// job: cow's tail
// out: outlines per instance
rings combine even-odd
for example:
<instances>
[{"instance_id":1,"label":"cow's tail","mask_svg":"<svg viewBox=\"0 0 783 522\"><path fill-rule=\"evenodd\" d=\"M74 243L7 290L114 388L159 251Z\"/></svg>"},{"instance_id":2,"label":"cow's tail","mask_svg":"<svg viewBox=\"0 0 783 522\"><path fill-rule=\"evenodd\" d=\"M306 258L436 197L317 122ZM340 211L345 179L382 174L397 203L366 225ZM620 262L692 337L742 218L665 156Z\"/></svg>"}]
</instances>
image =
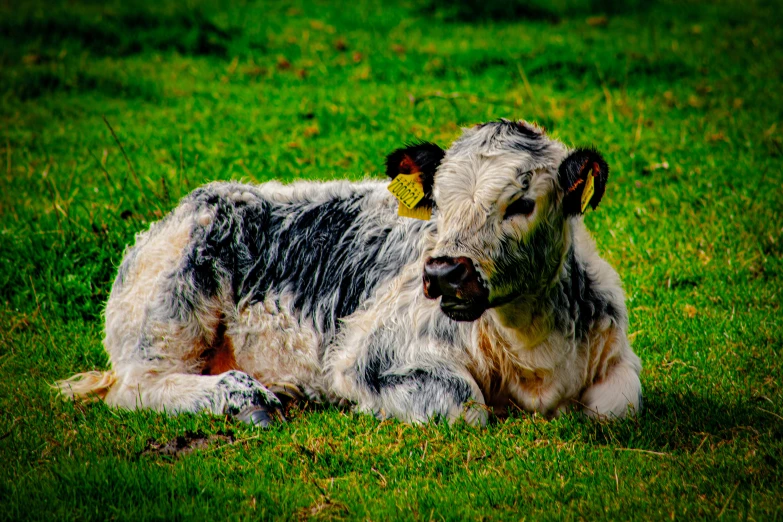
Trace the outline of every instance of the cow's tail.
<instances>
[{"instance_id":1,"label":"cow's tail","mask_svg":"<svg viewBox=\"0 0 783 522\"><path fill-rule=\"evenodd\" d=\"M56 382L52 387L60 392L65 398L73 400L84 400L88 401L103 400L117 379L115 371L90 371L77 374L67 379Z\"/></svg>"}]
</instances>

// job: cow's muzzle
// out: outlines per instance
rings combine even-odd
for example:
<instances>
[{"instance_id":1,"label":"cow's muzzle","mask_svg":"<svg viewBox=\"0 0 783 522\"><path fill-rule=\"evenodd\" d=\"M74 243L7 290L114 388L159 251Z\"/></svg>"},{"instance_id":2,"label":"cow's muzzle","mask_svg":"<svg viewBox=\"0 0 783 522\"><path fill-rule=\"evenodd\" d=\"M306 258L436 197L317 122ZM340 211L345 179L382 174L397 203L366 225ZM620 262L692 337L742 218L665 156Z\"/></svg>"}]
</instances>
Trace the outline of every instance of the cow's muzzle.
<instances>
[{"instance_id":1,"label":"cow's muzzle","mask_svg":"<svg viewBox=\"0 0 783 522\"><path fill-rule=\"evenodd\" d=\"M466 257L438 257L425 260L423 278L424 293L427 298L434 299L441 297L440 309L451 319L459 321L473 321L479 318L489 306L489 291L484 285L472 261Z\"/></svg>"}]
</instances>

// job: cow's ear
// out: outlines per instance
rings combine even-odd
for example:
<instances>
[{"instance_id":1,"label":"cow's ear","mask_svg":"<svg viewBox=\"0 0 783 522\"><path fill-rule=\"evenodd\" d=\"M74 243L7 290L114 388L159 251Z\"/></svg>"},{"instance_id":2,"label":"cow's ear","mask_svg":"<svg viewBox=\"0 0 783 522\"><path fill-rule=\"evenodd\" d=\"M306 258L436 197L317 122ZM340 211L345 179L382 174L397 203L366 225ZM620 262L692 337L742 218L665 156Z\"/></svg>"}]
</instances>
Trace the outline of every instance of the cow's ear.
<instances>
[{"instance_id":1,"label":"cow's ear","mask_svg":"<svg viewBox=\"0 0 783 522\"><path fill-rule=\"evenodd\" d=\"M595 149L581 148L573 151L560 165L558 171L558 180L564 192L563 209L564 214L568 216L584 213L588 205L595 209L604 195L609 172L609 167L601 155Z\"/></svg>"},{"instance_id":2,"label":"cow's ear","mask_svg":"<svg viewBox=\"0 0 783 522\"><path fill-rule=\"evenodd\" d=\"M427 142L412 144L396 150L386 156L386 173L392 180L400 174L418 174L426 197L432 199L432 190L435 173L445 154L444 150L435 144Z\"/></svg>"}]
</instances>

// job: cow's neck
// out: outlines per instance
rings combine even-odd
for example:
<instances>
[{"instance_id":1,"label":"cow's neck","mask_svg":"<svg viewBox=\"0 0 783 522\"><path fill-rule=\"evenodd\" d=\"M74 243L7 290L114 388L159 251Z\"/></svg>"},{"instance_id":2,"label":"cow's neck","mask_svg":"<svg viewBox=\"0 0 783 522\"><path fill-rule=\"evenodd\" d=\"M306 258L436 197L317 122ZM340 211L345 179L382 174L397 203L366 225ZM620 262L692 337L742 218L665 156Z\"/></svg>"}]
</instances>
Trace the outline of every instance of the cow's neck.
<instances>
[{"instance_id":1,"label":"cow's neck","mask_svg":"<svg viewBox=\"0 0 783 522\"><path fill-rule=\"evenodd\" d=\"M573 258L573 248L574 243L570 224L566 221L563 225L563 241L559 267L554 273L539 295L522 295L510 302L491 311L491 316L512 347L518 349L532 349L544 342L561 323L555 315L561 305L559 297L564 283L568 283L571 277L569 264Z\"/></svg>"},{"instance_id":2,"label":"cow's neck","mask_svg":"<svg viewBox=\"0 0 783 522\"><path fill-rule=\"evenodd\" d=\"M555 323L553 317L551 306L547 306L549 299L532 299L528 296L521 296L513 301L500 307L493 309L492 313L501 333L506 337L509 343L513 348L532 349L546 340L554 328Z\"/></svg>"}]
</instances>

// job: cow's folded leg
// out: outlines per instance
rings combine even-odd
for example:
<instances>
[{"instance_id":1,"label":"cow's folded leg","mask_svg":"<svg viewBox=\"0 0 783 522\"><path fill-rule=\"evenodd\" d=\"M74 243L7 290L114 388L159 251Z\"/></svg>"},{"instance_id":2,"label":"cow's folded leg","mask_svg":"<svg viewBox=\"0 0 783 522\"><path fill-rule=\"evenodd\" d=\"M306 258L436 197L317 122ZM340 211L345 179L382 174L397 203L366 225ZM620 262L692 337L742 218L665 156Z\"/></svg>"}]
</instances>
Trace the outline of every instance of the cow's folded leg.
<instances>
[{"instance_id":1,"label":"cow's folded leg","mask_svg":"<svg viewBox=\"0 0 783 522\"><path fill-rule=\"evenodd\" d=\"M404 421L414 423L423 423L433 420L444 420L452 422L462 419L471 425L484 425L489 417L482 394L473 380L447 371L433 370L415 370L402 374L387 374L379 376L372 386L372 390L356 407L361 411L370 412L381 418L395 417Z\"/></svg>"},{"instance_id":2,"label":"cow's folded leg","mask_svg":"<svg viewBox=\"0 0 783 522\"><path fill-rule=\"evenodd\" d=\"M217 375L204 375L180 373L158 373L136 367L128 371L116 370L117 380L104 399L109 405L128 409L147 408L171 413L207 411L216 414L228 414L248 424L266 427L275 419L284 420L281 411L281 403L277 397L260 383L244 372L233 370Z\"/></svg>"},{"instance_id":3,"label":"cow's folded leg","mask_svg":"<svg viewBox=\"0 0 783 522\"><path fill-rule=\"evenodd\" d=\"M621 418L639 413L642 405L642 391L639 376L641 366L637 358L633 356L618 362L607 370L606 374L602 379L586 389L581 398L584 411L589 417L604 419Z\"/></svg>"}]
</instances>

